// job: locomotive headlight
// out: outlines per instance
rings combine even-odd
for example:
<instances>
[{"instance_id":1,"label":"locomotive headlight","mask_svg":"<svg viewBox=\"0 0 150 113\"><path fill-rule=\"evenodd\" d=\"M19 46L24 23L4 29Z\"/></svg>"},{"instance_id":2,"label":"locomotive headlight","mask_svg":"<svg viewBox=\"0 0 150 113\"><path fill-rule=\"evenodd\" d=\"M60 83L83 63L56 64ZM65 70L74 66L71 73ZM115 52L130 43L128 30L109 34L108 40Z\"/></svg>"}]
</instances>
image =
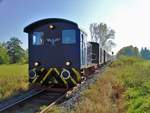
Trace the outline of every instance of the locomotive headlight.
<instances>
[{"instance_id":1,"label":"locomotive headlight","mask_svg":"<svg viewBox=\"0 0 150 113\"><path fill-rule=\"evenodd\" d=\"M35 66L39 66L41 64L39 62L35 62L34 65Z\"/></svg>"},{"instance_id":2,"label":"locomotive headlight","mask_svg":"<svg viewBox=\"0 0 150 113\"><path fill-rule=\"evenodd\" d=\"M68 61L64 64L67 66L70 66L71 64L72 63Z\"/></svg>"},{"instance_id":3,"label":"locomotive headlight","mask_svg":"<svg viewBox=\"0 0 150 113\"><path fill-rule=\"evenodd\" d=\"M51 29L54 29L54 25L49 25L50 30Z\"/></svg>"}]
</instances>

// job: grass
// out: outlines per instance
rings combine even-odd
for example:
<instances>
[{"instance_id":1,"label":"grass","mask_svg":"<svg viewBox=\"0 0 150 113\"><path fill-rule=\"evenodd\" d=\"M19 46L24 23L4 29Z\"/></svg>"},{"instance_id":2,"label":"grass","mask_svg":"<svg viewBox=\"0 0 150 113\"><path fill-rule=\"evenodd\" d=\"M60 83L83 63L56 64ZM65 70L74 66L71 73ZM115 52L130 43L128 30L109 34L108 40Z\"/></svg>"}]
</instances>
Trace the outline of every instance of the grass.
<instances>
[{"instance_id":1,"label":"grass","mask_svg":"<svg viewBox=\"0 0 150 113\"><path fill-rule=\"evenodd\" d=\"M103 74L103 75L99 77L95 84L91 85L87 90L81 93L82 96L81 99L70 112L71 113L150 113L150 61L147 61L139 58L129 57L122 57L110 64L109 66ZM0 65L0 100L8 97L28 88L28 80L27 73L28 67L29 66L25 65L13 64L15 65ZM57 106L52 110L50 111L53 113L66 113L67 111L63 108Z\"/></svg>"},{"instance_id":2,"label":"grass","mask_svg":"<svg viewBox=\"0 0 150 113\"><path fill-rule=\"evenodd\" d=\"M83 101L80 102L75 105L75 109L70 113L121 113L123 110L123 104L122 106L118 105L120 104L119 99L123 97L120 96L124 90L124 88L120 84L118 79L114 76L113 77L114 72L109 68L108 67L106 72L100 77L96 83L90 86L87 90L83 92L82 96L84 97Z\"/></svg>"},{"instance_id":3,"label":"grass","mask_svg":"<svg viewBox=\"0 0 150 113\"><path fill-rule=\"evenodd\" d=\"M150 61L143 60L141 59L129 58L124 58L126 62L132 61L133 62L129 65L126 64L121 66L121 70L118 72L117 76L122 84L123 84L126 89L125 94L124 92L126 107L128 108L126 112L129 113L150 113ZM121 61L123 60L121 59L120 59Z\"/></svg>"},{"instance_id":4,"label":"grass","mask_svg":"<svg viewBox=\"0 0 150 113\"><path fill-rule=\"evenodd\" d=\"M28 87L28 76L27 78L28 72L28 66L27 64L21 65L23 64L12 64L8 65L0 65L0 100L4 99L13 95L14 95L19 92L27 89Z\"/></svg>"},{"instance_id":5,"label":"grass","mask_svg":"<svg viewBox=\"0 0 150 113\"><path fill-rule=\"evenodd\" d=\"M74 108L75 109L72 109L71 113L150 113L150 61L149 61L134 57L121 57L110 65L103 74L103 76L100 76L99 80L97 80L95 84L91 85L87 90L82 93L81 101L77 103L76 104ZM64 113L64 110L59 107L55 107L56 111L60 113ZM52 113L56 113L54 109Z\"/></svg>"}]
</instances>

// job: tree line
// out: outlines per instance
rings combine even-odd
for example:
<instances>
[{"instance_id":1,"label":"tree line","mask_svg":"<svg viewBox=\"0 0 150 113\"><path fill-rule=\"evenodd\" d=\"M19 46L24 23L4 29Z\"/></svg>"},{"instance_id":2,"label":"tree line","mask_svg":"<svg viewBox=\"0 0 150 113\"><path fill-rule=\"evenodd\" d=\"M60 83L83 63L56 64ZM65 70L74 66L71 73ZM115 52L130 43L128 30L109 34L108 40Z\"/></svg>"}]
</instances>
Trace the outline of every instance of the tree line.
<instances>
[{"instance_id":1,"label":"tree line","mask_svg":"<svg viewBox=\"0 0 150 113\"><path fill-rule=\"evenodd\" d=\"M28 63L28 50L26 50L21 47L22 43L18 38L14 37L13 37L11 38L10 39L10 40L6 42L0 42L0 64L7 64L22 63Z\"/></svg>"},{"instance_id":2,"label":"tree line","mask_svg":"<svg viewBox=\"0 0 150 113\"><path fill-rule=\"evenodd\" d=\"M132 45L124 47L122 49L121 48L117 54L118 57L123 55L127 56L131 56L140 57L147 60L150 60L150 51L147 47L143 47L140 51L137 47L133 47Z\"/></svg>"}]
</instances>

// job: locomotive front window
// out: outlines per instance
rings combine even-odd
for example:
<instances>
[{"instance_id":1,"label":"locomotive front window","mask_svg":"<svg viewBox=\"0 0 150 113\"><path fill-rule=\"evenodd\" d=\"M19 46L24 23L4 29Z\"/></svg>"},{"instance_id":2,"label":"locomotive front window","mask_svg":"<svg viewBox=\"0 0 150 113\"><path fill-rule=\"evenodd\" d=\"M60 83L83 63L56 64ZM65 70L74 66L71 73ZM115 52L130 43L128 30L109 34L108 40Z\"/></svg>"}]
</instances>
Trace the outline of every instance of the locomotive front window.
<instances>
[{"instance_id":1,"label":"locomotive front window","mask_svg":"<svg viewBox=\"0 0 150 113\"><path fill-rule=\"evenodd\" d=\"M43 37L44 33L42 32L34 32L33 35L33 45L42 45L43 43Z\"/></svg>"},{"instance_id":2,"label":"locomotive front window","mask_svg":"<svg viewBox=\"0 0 150 113\"><path fill-rule=\"evenodd\" d=\"M76 34L75 30L63 30L62 33L62 43L65 44L72 44L76 43Z\"/></svg>"}]
</instances>

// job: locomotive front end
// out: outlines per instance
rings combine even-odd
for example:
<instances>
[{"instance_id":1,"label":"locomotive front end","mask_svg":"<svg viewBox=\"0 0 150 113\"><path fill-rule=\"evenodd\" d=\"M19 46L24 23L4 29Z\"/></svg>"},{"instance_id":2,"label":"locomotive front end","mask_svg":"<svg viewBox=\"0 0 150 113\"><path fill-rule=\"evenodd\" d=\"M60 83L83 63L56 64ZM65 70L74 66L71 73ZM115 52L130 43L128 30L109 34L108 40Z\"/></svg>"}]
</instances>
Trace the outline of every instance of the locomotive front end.
<instances>
[{"instance_id":1,"label":"locomotive front end","mask_svg":"<svg viewBox=\"0 0 150 113\"><path fill-rule=\"evenodd\" d=\"M80 44L77 42L80 42L78 25L75 23L67 20L61 19L44 19L46 20L41 20L31 24L24 29L25 32L28 33L29 41L29 81L31 84L50 85L50 84L55 85L60 85L60 86L68 88L76 85L81 81L80 66L80 60L79 62L80 57L79 52L80 54Z\"/></svg>"}]
</instances>

